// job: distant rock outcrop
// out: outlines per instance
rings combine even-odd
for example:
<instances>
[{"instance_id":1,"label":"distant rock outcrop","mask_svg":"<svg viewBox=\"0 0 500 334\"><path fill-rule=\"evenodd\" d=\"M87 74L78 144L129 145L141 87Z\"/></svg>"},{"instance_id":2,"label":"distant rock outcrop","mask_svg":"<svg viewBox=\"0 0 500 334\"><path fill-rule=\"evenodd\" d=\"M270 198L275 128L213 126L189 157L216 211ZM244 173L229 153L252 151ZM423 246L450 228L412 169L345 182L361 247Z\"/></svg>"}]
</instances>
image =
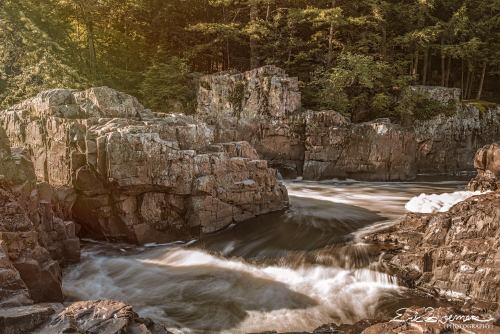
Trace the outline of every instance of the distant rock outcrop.
<instances>
[{"instance_id":1,"label":"distant rock outcrop","mask_svg":"<svg viewBox=\"0 0 500 334\"><path fill-rule=\"evenodd\" d=\"M243 73L235 72L225 72L201 77L197 98L198 102L197 117L208 124L214 131L216 142L245 140L251 143L256 149L263 159L267 160L271 166L278 168L285 177L295 177L302 174L302 168L304 156L303 120L298 116L301 110L301 96L297 78L288 77L283 69L273 66L266 66Z\"/></svg>"},{"instance_id":2,"label":"distant rock outcrop","mask_svg":"<svg viewBox=\"0 0 500 334\"><path fill-rule=\"evenodd\" d=\"M370 122L355 124L350 122L334 111L324 111L322 112L307 112L305 118L306 129L305 134L305 158L303 175L305 179L312 180L335 178L348 178L364 180L379 180L392 181L412 179L416 177L415 160L415 142L413 133L407 129L395 124L386 119L381 119Z\"/></svg>"},{"instance_id":3,"label":"distant rock outcrop","mask_svg":"<svg viewBox=\"0 0 500 334\"><path fill-rule=\"evenodd\" d=\"M460 101L460 89L442 87L414 86L409 89L444 103L454 102L457 112L452 116L441 115L426 121L416 121L412 126L407 128L394 124L385 119L359 124L348 122L339 114L332 111L302 111L301 106L301 97L297 78L287 76L285 71L274 66L266 66L243 73L227 72L203 76L199 84L197 118L205 121L214 132L216 142L245 140L250 142L260 155L287 178L302 176L306 179L350 178L364 180L411 180L419 173L454 173L473 169L471 160L477 149L494 140L500 140L500 108L489 107L484 110L475 105L462 105Z\"/></svg>"},{"instance_id":4,"label":"distant rock outcrop","mask_svg":"<svg viewBox=\"0 0 500 334\"><path fill-rule=\"evenodd\" d=\"M417 144L416 167L419 173L454 173L474 170L473 158L477 150L483 146L500 139L500 107L482 110L474 105L464 105L458 107L456 113L452 116L448 117L441 115L429 120L416 122L414 126L415 137Z\"/></svg>"},{"instance_id":5,"label":"distant rock outcrop","mask_svg":"<svg viewBox=\"0 0 500 334\"><path fill-rule=\"evenodd\" d=\"M198 237L200 233L212 232L236 222L269 212L283 209L288 203L286 188L277 180L275 170L268 168L266 161L260 160L254 149L246 142L230 142L214 144L214 134L206 125L187 116L172 114L156 114L145 108L133 97L106 87L99 87L80 92L66 89L49 90L4 111L0 114L0 125L4 128L12 146L23 148L33 162L37 179L57 189L57 196L66 198L67 209L88 235L135 242L161 242Z\"/></svg>"}]
</instances>

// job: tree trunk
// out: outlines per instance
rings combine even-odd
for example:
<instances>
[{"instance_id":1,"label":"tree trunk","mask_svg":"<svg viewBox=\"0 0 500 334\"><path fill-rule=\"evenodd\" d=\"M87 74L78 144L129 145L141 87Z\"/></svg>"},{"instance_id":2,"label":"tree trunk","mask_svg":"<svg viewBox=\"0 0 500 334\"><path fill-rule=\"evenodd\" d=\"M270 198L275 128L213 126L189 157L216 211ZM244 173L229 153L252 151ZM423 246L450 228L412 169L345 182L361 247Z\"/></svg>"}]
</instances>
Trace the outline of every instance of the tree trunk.
<instances>
[{"instance_id":1,"label":"tree trunk","mask_svg":"<svg viewBox=\"0 0 500 334\"><path fill-rule=\"evenodd\" d=\"M464 78L464 60L462 57L461 64L461 85L462 95L462 99L465 99L465 95Z\"/></svg>"},{"instance_id":2,"label":"tree trunk","mask_svg":"<svg viewBox=\"0 0 500 334\"><path fill-rule=\"evenodd\" d=\"M88 59L90 74L93 80L95 80L97 75L97 64L95 46L95 42L94 29L93 22L88 11L83 2L79 1L78 4L79 5L86 30L87 39Z\"/></svg>"},{"instance_id":3,"label":"tree trunk","mask_svg":"<svg viewBox=\"0 0 500 334\"><path fill-rule=\"evenodd\" d=\"M446 61L446 56L444 52L444 36L441 40L441 86L445 86L446 82L446 71L445 64L446 66L445 59Z\"/></svg>"},{"instance_id":4,"label":"tree trunk","mask_svg":"<svg viewBox=\"0 0 500 334\"><path fill-rule=\"evenodd\" d=\"M478 91L476 97L477 100L480 100L482 96L483 87L485 78L487 65L486 62L483 65L482 69L480 82Z\"/></svg>"},{"instance_id":5,"label":"tree trunk","mask_svg":"<svg viewBox=\"0 0 500 334\"><path fill-rule=\"evenodd\" d=\"M328 46L328 52L327 61L328 65L331 65L333 58L333 47L334 27L334 22L332 21L330 25L329 33ZM336 0L332 0L331 6L333 10L334 7L335 9L336 4Z\"/></svg>"},{"instance_id":6,"label":"tree trunk","mask_svg":"<svg viewBox=\"0 0 500 334\"><path fill-rule=\"evenodd\" d=\"M385 23L384 24L382 34L382 58L385 60L387 57L387 29Z\"/></svg>"},{"instance_id":7,"label":"tree trunk","mask_svg":"<svg viewBox=\"0 0 500 334\"><path fill-rule=\"evenodd\" d=\"M418 72L419 60L419 56L418 47L415 51L415 59L414 63L413 72L412 74L415 79L416 80L417 80Z\"/></svg>"},{"instance_id":8,"label":"tree trunk","mask_svg":"<svg viewBox=\"0 0 500 334\"><path fill-rule=\"evenodd\" d=\"M473 70L471 69L469 70L470 76L470 81L468 87L468 94L467 92L468 99L470 99L472 95L472 89L474 81L474 76L475 74Z\"/></svg>"},{"instance_id":9,"label":"tree trunk","mask_svg":"<svg viewBox=\"0 0 500 334\"><path fill-rule=\"evenodd\" d=\"M447 70L446 73L446 77L445 86L448 87L449 87L450 75L451 73L452 59L450 55L448 58Z\"/></svg>"},{"instance_id":10,"label":"tree trunk","mask_svg":"<svg viewBox=\"0 0 500 334\"><path fill-rule=\"evenodd\" d=\"M250 36L250 65L251 69L253 69L259 67L259 61L258 52L257 41L254 36ZM250 23L254 23L258 18L259 13L258 6L256 3L251 3L250 6Z\"/></svg>"},{"instance_id":11,"label":"tree trunk","mask_svg":"<svg viewBox=\"0 0 500 334\"><path fill-rule=\"evenodd\" d=\"M427 74L429 62L429 48L427 45L424 52L424 61L422 73L422 84L425 85L426 85L427 81Z\"/></svg>"}]
</instances>

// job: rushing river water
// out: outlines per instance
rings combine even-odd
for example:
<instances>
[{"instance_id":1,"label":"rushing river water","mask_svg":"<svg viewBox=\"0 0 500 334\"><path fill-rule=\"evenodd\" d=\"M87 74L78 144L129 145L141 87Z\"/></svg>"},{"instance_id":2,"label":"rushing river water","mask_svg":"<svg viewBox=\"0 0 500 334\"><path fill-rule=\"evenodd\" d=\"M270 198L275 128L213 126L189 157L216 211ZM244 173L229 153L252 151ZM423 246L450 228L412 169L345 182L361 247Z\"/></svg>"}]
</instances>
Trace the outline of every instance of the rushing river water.
<instances>
[{"instance_id":1,"label":"rushing river water","mask_svg":"<svg viewBox=\"0 0 500 334\"><path fill-rule=\"evenodd\" d=\"M409 291L397 286L389 276L376 271L377 259L373 248L360 242L362 235L391 222L405 212L404 204L411 198L422 193L444 193L463 189L464 181L384 183L352 182L313 182L291 181L287 183L291 203L289 211L259 217L186 244L152 245L148 247L92 242L85 243L80 264L67 268L64 278L65 293L71 299L94 299L105 298L122 300L131 304L139 314L165 323L169 327L183 333L245 333L269 330L288 331L311 330L325 323L352 323L361 319L392 316L397 308L413 305L434 305L436 301L414 295Z\"/></svg>"}]
</instances>

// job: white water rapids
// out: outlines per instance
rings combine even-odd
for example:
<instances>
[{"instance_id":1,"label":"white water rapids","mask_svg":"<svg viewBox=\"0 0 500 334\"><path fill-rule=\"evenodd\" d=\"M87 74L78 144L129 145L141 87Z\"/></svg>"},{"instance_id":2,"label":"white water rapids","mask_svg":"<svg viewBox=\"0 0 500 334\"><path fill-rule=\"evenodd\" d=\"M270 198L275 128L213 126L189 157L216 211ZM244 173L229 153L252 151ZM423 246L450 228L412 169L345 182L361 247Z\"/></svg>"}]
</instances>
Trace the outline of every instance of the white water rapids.
<instances>
[{"instance_id":1,"label":"white water rapids","mask_svg":"<svg viewBox=\"0 0 500 334\"><path fill-rule=\"evenodd\" d=\"M422 300L396 285L388 275L377 272L371 248L355 239L357 233L388 222L404 213L406 203L413 197L423 193L443 193L463 189L464 182L375 183L361 182L295 182L287 182L292 206L287 212L262 216L186 245L173 244L149 248L93 242L86 244L81 263L67 269L64 278L65 293L71 298L80 299L111 298L131 303L139 314L164 323L171 329L184 333L246 333L270 330L285 331L309 331L325 323L352 323L364 318L375 318L390 315L401 306L432 304L434 300Z\"/></svg>"}]
</instances>

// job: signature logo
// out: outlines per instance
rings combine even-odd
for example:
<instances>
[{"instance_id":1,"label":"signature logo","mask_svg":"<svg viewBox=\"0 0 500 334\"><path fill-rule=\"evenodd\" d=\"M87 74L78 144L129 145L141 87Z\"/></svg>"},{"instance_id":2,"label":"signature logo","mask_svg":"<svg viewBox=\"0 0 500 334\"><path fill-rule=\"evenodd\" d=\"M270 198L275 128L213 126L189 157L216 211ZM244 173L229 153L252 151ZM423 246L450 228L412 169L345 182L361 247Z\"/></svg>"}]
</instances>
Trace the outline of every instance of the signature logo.
<instances>
[{"instance_id":1,"label":"signature logo","mask_svg":"<svg viewBox=\"0 0 500 334\"><path fill-rule=\"evenodd\" d=\"M446 314L435 314L434 311L435 311L433 307L427 307L427 308L418 310L406 308L401 308L396 311L396 316L389 321L394 322L403 322L426 323L434 323L446 325L452 323L468 323L472 322L479 323L484 323L493 322L494 318L489 315L481 316L475 315L453 314L454 313Z\"/></svg>"}]
</instances>

